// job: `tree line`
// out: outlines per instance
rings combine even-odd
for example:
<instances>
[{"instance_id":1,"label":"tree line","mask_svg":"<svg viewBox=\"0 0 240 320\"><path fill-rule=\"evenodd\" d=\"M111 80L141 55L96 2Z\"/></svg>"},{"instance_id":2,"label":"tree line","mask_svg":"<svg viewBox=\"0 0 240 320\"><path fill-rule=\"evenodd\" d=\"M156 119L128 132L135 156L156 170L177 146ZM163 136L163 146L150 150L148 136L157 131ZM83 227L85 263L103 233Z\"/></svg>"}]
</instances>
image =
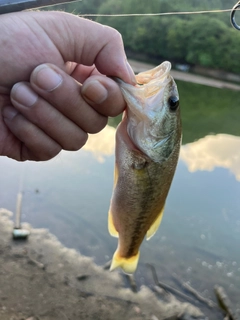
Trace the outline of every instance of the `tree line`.
<instances>
[{"instance_id":1,"label":"tree line","mask_svg":"<svg viewBox=\"0 0 240 320\"><path fill-rule=\"evenodd\" d=\"M230 21L230 12L219 13L184 15L152 16L124 17L97 17L95 20L99 22L116 28L122 35L126 50L133 56L140 55L147 60L162 60L166 59L176 63L186 63L192 65L199 65L210 68L219 69L235 73L240 73L239 53L240 47L240 32L232 28ZM66 5L67 11L82 14L96 13L103 14L138 13L153 13L164 12L187 11L226 9L232 8L237 0L183 0L179 1L161 0L84 0L80 2Z\"/></svg>"}]
</instances>

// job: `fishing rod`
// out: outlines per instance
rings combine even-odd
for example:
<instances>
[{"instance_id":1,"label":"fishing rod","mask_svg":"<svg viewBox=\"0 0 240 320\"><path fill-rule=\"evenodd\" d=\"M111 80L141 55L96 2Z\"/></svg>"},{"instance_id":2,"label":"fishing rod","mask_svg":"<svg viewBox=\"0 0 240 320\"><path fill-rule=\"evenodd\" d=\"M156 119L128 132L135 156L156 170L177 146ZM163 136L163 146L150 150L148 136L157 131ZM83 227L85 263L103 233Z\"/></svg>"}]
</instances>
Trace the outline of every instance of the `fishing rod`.
<instances>
[{"instance_id":1,"label":"fishing rod","mask_svg":"<svg viewBox=\"0 0 240 320\"><path fill-rule=\"evenodd\" d=\"M83 0L0 0L0 14L4 14L7 13L20 11L45 7L62 4L78 2ZM232 9L220 10L199 11L195 12L167 12L163 13L131 14L87 14L82 16L117 16L115 17L124 16L140 16L147 15L152 16L173 15L190 14L213 13L225 12L230 11L230 20L232 25L235 29L240 30L240 26L236 22L235 17L236 11L240 10L240 1L238 1Z\"/></svg>"},{"instance_id":2,"label":"fishing rod","mask_svg":"<svg viewBox=\"0 0 240 320\"><path fill-rule=\"evenodd\" d=\"M76 0L27 0L0 0L0 14L2 14L20 11L37 8L50 6L62 4L67 3L76 2Z\"/></svg>"}]
</instances>

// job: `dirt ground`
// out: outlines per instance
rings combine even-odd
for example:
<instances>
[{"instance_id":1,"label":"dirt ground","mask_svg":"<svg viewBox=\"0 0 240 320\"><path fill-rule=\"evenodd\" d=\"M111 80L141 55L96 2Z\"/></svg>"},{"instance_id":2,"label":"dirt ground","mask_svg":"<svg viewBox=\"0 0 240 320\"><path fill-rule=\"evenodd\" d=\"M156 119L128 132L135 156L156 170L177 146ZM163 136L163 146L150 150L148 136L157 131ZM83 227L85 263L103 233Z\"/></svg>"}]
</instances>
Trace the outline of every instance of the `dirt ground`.
<instances>
[{"instance_id":1,"label":"dirt ground","mask_svg":"<svg viewBox=\"0 0 240 320\"><path fill-rule=\"evenodd\" d=\"M125 288L123 278L118 272L110 272L95 264L92 259L81 255L74 250L63 247L59 241L45 229L32 229L30 225L23 226L31 231L28 241L12 241L13 222L10 220L11 212L0 208L0 320L70 320L81 319L128 320L195 319L204 319L200 310L187 303L181 303L171 296L164 300L158 299L150 289L143 287L138 293L134 293L129 289Z\"/></svg>"}]
</instances>

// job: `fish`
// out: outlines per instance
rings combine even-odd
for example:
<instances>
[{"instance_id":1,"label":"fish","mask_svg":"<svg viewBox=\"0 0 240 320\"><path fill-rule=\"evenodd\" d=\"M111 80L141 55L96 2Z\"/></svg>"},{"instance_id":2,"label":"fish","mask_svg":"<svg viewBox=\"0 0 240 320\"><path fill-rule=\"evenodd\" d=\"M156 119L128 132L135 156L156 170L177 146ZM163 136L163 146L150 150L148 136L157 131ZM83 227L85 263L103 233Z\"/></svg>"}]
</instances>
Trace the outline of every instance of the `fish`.
<instances>
[{"instance_id":1,"label":"fish","mask_svg":"<svg viewBox=\"0 0 240 320\"><path fill-rule=\"evenodd\" d=\"M119 85L127 106L124 112L122 120L118 126L116 132L114 182L108 217L108 229L111 236L118 238L118 245L113 257L110 269L111 271L119 267L127 274L132 274L136 270L140 254L139 249L145 236L148 241L156 232L161 222L165 204L178 161L182 135L179 101L179 96L176 84L170 73L171 63L166 61L154 68L136 75L136 85L130 85L119 79L115 79Z\"/></svg>"}]
</instances>

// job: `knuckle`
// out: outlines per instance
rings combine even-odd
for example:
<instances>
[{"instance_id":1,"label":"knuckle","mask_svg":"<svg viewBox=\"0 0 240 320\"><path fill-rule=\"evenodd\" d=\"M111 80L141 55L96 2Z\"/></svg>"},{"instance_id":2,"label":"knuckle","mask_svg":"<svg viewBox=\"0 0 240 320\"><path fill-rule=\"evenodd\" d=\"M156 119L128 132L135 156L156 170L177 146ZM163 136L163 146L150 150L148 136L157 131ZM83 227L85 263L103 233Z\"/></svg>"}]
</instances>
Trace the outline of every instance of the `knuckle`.
<instances>
[{"instance_id":1,"label":"knuckle","mask_svg":"<svg viewBox=\"0 0 240 320\"><path fill-rule=\"evenodd\" d=\"M104 116L100 116L102 117L98 117L98 119L91 123L91 127L90 125L88 129L87 132L91 134L95 134L101 131L107 124L108 118Z\"/></svg>"},{"instance_id":2,"label":"knuckle","mask_svg":"<svg viewBox=\"0 0 240 320\"><path fill-rule=\"evenodd\" d=\"M28 160L43 161L48 160L56 156L61 150L61 146L43 131L36 126L31 122L30 122L23 116L20 113L14 120L10 129L14 135L18 140L21 144L21 153L20 157L22 161Z\"/></svg>"},{"instance_id":3,"label":"knuckle","mask_svg":"<svg viewBox=\"0 0 240 320\"><path fill-rule=\"evenodd\" d=\"M64 150L71 151L76 151L80 149L84 146L87 141L88 137L87 133L80 132L82 133L75 135L76 136L72 138L71 141L67 141L62 143L62 145L61 145Z\"/></svg>"},{"instance_id":4,"label":"knuckle","mask_svg":"<svg viewBox=\"0 0 240 320\"><path fill-rule=\"evenodd\" d=\"M45 161L48 160L49 160L55 157L62 149L60 146L56 145L52 147L47 149L42 155L41 160Z\"/></svg>"},{"instance_id":5,"label":"knuckle","mask_svg":"<svg viewBox=\"0 0 240 320\"><path fill-rule=\"evenodd\" d=\"M53 146L46 148L46 147L40 151L36 152L34 152L36 162L37 161L45 161L49 160L53 158L60 152L62 148L59 145L55 144ZM39 150L41 147L43 146L39 146Z\"/></svg>"},{"instance_id":6,"label":"knuckle","mask_svg":"<svg viewBox=\"0 0 240 320\"><path fill-rule=\"evenodd\" d=\"M112 36L115 40L123 42L122 41L122 37L121 33L117 30L111 27L108 27L110 30Z\"/></svg>"},{"instance_id":7,"label":"knuckle","mask_svg":"<svg viewBox=\"0 0 240 320\"><path fill-rule=\"evenodd\" d=\"M112 40L116 43L118 43L122 45L123 43L122 37L121 33L112 27L108 26L103 26L105 27L105 31L109 31L108 32L108 39L112 41ZM106 32L104 33L107 34Z\"/></svg>"},{"instance_id":8,"label":"knuckle","mask_svg":"<svg viewBox=\"0 0 240 320\"><path fill-rule=\"evenodd\" d=\"M122 45L123 41L122 36L120 32L116 30L115 33L115 39L118 40Z\"/></svg>"},{"instance_id":9,"label":"knuckle","mask_svg":"<svg viewBox=\"0 0 240 320\"><path fill-rule=\"evenodd\" d=\"M46 145L43 149L43 146L39 144L38 146L30 147L32 146L27 146L24 144L22 144L21 153L21 161L31 160L36 161L45 161L49 160L53 158L61 151L61 147L56 144L56 145L46 148Z\"/></svg>"}]
</instances>

